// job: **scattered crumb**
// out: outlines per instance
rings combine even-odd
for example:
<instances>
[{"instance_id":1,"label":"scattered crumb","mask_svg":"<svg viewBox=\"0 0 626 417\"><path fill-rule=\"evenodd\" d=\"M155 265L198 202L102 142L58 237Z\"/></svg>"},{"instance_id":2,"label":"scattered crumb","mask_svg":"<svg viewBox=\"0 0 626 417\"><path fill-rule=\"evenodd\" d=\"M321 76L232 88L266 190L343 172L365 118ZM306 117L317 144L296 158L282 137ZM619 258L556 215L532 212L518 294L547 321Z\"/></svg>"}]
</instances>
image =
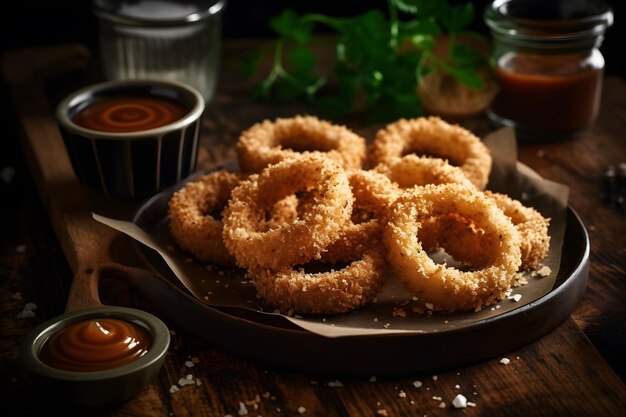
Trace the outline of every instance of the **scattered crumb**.
<instances>
[{"instance_id":1,"label":"scattered crumb","mask_svg":"<svg viewBox=\"0 0 626 417\"><path fill-rule=\"evenodd\" d=\"M467 406L467 401L466 397L461 394L458 394L454 399L452 402L453 406L456 408L466 408Z\"/></svg>"},{"instance_id":2,"label":"scattered crumb","mask_svg":"<svg viewBox=\"0 0 626 417\"><path fill-rule=\"evenodd\" d=\"M413 381L413 386L417 388L421 387L423 385L421 381L417 380L415 381Z\"/></svg>"},{"instance_id":3,"label":"scattered crumb","mask_svg":"<svg viewBox=\"0 0 626 417\"><path fill-rule=\"evenodd\" d=\"M187 361L186 360L185 365L187 368L191 368L195 366L195 364L191 361Z\"/></svg>"},{"instance_id":4,"label":"scattered crumb","mask_svg":"<svg viewBox=\"0 0 626 417\"><path fill-rule=\"evenodd\" d=\"M191 359L192 363L197 364L200 362L199 358L195 357L192 357Z\"/></svg>"},{"instance_id":5,"label":"scattered crumb","mask_svg":"<svg viewBox=\"0 0 626 417\"><path fill-rule=\"evenodd\" d=\"M38 309L36 304L32 302L27 302L29 303L26 303L22 311L17 314L16 318L20 319L34 317L35 315L34 310Z\"/></svg>"},{"instance_id":6,"label":"scattered crumb","mask_svg":"<svg viewBox=\"0 0 626 417\"><path fill-rule=\"evenodd\" d=\"M537 274L541 277L546 277L551 274L551 270L548 266L544 266L537 270Z\"/></svg>"},{"instance_id":7,"label":"scattered crumb","mask_svg":"<svg viewBox=\"0 0 626 417\"><path fill-rule=\"evenodd\" d=\"M406 312L403 308L399 307L400 308L395 308L392 313L392 316L395 317L406 317Z\"/></svg>"},{"instance_id":8,"label":"scattered crumb","mask_svg":"<svg viewBox=\"0 0 626 417\"><path fill-rule=\"evenodd\" d=\"M22 244L23 245L18 245L15 249L15 251L21 254L22 254L26 252L26 246Z\"/></svg>"},{"instance_id":9,"label":"scattered crumb","mask_svg":"<svg viewBox=\"0 0 626 417\"><path fill-rule=\"evenodd\" d=\"M13 294L11 298L14 300L20 301L23 300L22 295L20 292L17 292Z\"/></svg>"},{"instance_id":10,"label":"scattered crumb","mask_svg":"<svg viewBox=\"0 0 626 417\"><path fill-rule=\"evenodd\" d=\"M302 406L299 406L297 410L299 414L302 414L306 412L306 408Z\"/></svg>"},{"instance_id":11,"label":"scattered crumb","mask_svg":"<svg viewBox=\"0 0 626 417\"><path fill-rule=\"evenodd\" d=\"M169 390L170 394L173 394L179 391L179 390L178 386L174 385L171 385Z\"/></svg>"},{"instance_id":12,"label":"scattered crumb","mask_svg":"<svg viewBox=\"0 0 626 417\"><path fill-rule=\"evenodd\" d=\"M456 390L457 389L460 389L460 385L456 384L458 385L455 385Z\"/></svg>"},{"instance_id":13,"label":"scattered crumb","mask_svg":"<svg viewBox=\"0 0 626 417\"><path fill-rule=\"evenodd\" d=\"M511 361L507 358L502 358L500 361L501 364L508 365L510 362Z\"/></svg>"},{"instance_id":14,"label":"scattered crumb","mask_svg":"<svg viewBox=\"0 0 626 417\"><path fill-rule=\"evenodd\" d=\"M378 411L377 409L377 414L381 416L387 417L388 415L388 413L386 409L379 409Z\"/></svg>"},{"instance_id":15,"label":"scattered crumb","mask_svg":"<svg viewBox=\"0 0 626 417\"><path fill-rule=\"evenodd\" d=\"M425 303L425 306L427 309L432 311L434 309L434 305L431 303Z\"/></svg>"},{"instance_id":16,"label":"scattered crumb","mask_svg":"<svg viewBox=\"0 0 626 417\"><path fill-rule=\"evenodd\" d=\"M8 184L12 182L15 176L16 172L15 168L11 166L8 165L4 167L0 173L0 177L1 177L4 183Z\"/></svg>"},{"instance_id":17,"label":"scattered crumb","mask_svg":"<svg viewBox=\"0 0 626 417\"><path fill-rule=\"evenodd\" d=\"M434 396L431 398L437 401L442 401L442 397L438 396Z\"/></svg>"},{"instance_id":18,"label":"scattered crumb","mask_svg":"<svg viewBox=\"0 0 626 417\"><path fill-rule=\"evenodd\" d=\"M369 382L376 382L377 380L376 376L372 376L369 380Z\"/></svg>"},{"instance_id":19,"label":"scattered crumb","mask_svg":"<svg viewBox=\"0 0 626 417\"><path fill-rule=\"evenodd\" d=\"M444 408L446 407L446 403L442 401L438 406L438 407L443 409Z\"/></svg>"},{"instance_id":20,"label":"scattered crumb","mask_svg":"<svg viewBox=\"0 0 626 417\"><path fill-rule=\"evenodd\" d=\"M390 323L386 323L382 326L386 329L388 328L392 325Z\"/></svg>"},{"instance_id":21,"label":"scattered crumb","mask_svg":"<svg viewBox=\"0 0 626 417\"><path fill-rule=\"evenodd\" d=\"M473 402L469 402L468 400L467 405L467 406L472 407L476 407L476 404Z\"/></svg>"},{"instance_id":22,"label":"scattered crumb","mask_svg":"<svg viewBox=\"0 0 626 417\"><path fill-rule=\"evenodd\" d=\"M248 414L248 411L246 406L243 402L239 402L239 407L238 414L239 416L243 416Z\"/></svg>"},{"instance_id":23,"label":"scattered crumb","mask_svg":"<svg viewBox=\"0 0 626 417\"><path fill-rule=\"evenodd\" d=\"M170 331L170 335L175 336L176 334L175 330L171 330L170 328L169 333Z\"/></svg>"},{"instance_id":24,"label":"scattered crumb","mask_svg":"<svg viewBox=\"0 0 626 417\"><path fill-rule=\"evenodd\" d=\"M398 395L401 398L406 398L406 396L407 396L405 392L401 390Z\"/></svg>"},{"instance_id":25,"label":"scattered crumb","mask_svg":"<svg viewBox=\"0 0 626 417\"><path fill-rule=\"evenodd\" d=\"M333 381L328 382L328 386L331 387L343 387L343 383L341 381L337 380Z\"/></svg>"},{"instance_id":26,"label":"scattered crumb","mask_svg":"<svg viewBox=\"0 0 626 417\"><path fill-rule=\"evenodd\" d=\"M437 375L433 375L432 377L433 381L437 381L438 380L438 376Z\"/></svg>"}]
</instances>

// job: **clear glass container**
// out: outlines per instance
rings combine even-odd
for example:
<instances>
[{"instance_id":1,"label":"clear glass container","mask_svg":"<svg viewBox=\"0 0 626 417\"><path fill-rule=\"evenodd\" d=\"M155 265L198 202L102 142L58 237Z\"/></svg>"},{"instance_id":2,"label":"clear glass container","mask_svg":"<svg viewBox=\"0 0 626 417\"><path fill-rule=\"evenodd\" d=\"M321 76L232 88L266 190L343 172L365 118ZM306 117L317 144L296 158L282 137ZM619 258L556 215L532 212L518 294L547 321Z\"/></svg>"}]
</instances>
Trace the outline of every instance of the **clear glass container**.
<instances>
[{"instance_id":1,"label":"clear glass container","mask_svg":"<svg viewBox=\"0 0 626 417\"><path fill-rule=\"evenodd\" d=\"M226 0L93 0L93 10L98 19L99 25L100 59L103 72L105 77L112 80L158 78L183 82L197 89L208 103L213 97L218 73L221 43L221 13Z\"/></svg>"},{"instance_id":2,"label":"clear glass container","mask_svg":"<svg viewBox=\"0 0 626 417\"><path fill-rule=\"evenodd\" d=\"M485 10L484 19L490 29L494 43L491 62L499 85L499 91L487 112L490 118L499 125L514 126L518 135L524 139L563 139L572 137L593 126L599 110L604 66L604 59L599 50L605 32L613 21L613 12L606 3L590 0L547 1L543 0L496 0Z\"/></svg>"}]
</instances>

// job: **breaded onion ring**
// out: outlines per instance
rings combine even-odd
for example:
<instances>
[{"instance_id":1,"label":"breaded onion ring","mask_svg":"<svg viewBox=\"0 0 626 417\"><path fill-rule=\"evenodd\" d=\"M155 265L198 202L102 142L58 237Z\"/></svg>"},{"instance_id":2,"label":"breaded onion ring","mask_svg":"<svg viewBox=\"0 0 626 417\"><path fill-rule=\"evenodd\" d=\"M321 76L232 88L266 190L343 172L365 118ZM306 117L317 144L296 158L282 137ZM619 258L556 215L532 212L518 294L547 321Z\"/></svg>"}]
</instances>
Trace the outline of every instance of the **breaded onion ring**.
<instances>
[{"instance_id":1,"label":"breaded onion ring","mask_svg":"<svg viewBox=\"0 0 626 417\"><path fill-rule=\"evenodd\" d=\"M440 184L457 183L472 187L473 185L460 168L451 165L443 159L430 157L420 157L413 154L409 154L399 158L392 158L386 163L379 164L375 167L375 171L382 173L403 189L432 184Z\"/></svg>"},{"instance_id":2,"label":"breaded onion ring","mask_svg":"<svg viewBox=\"0 0 626 417\"><path fill-rule=\"evenodd\" d=\"M241 175L220 170L202 176L195 180L188 183L182 188L173 194L168 204L168 208L170 219L170 231L174 239L180 247L194 255L198 259L204 261L213 261L220 264L233 265L235 260L229 253L223 243L222 236L222 222L219 215L228 202L231 192L240 181Z\"/></svg>"},{"instance_id":3,"label":"breaded onion ring","mask_svg":"<svg viewBox=\"0 0 626 417\"><path fill-rule=\"evenodd\" d=\"M499 208L509 217L521 236L521 259L522 261L520 269L525 270L531 270L538 269L540 263L548 254L550 241L550 237L548 233L549 219L544 218L538 211L531 207L524 206L521 202L503 194L486 191L485 194L494 201Z\"/></svg>"},{"instance_id":4,"label":"breaded onion ring","mask_svg":"<svg viewBox=\"0 0 626 417\"><path fill-rule=\"evenodd\" d=\"M391 204L399 195L397 191L389 179L385 176L372 171L355 170L348 174L351 189L354 197L352 218L342 230L339 238L328 246L327 250L322 255L321 261L331 263L346 262L358 258L367 248L380 239L382 220Z\"/></svg>"},{"instance_id":5,"label":"breaded onion ring","mask_svg":"<svg viewBox=\"0 0 626 417\"><path fill-rule=\"evenodd\" d=\"M480 190L485 189L491 169L492 161L489 149L474 134L458 125L451 125L437 117L427 117L429 118L403 119L389 125L377 132L375 139L370 149L369 156L371 167L381 163L389 163L395 158L413 153L439 157L448 160L452 165L459 166L470 181Z\"/></svg>"},{"instance_id":6,"label":"breaded onion ring","mask_svg":"<svg viewBox=\"0 0 626 417\"><path fill-rule=\"evenodd\" d=\"M290 269L277 272L269 270L259 270L249 272L257 289L264 300L285 314L299 313L304 314L334 314L343 313L364 305L374 299L384 283L386 264L382 253L374 249L367 249L358 259L352 262L344 268L327 272L313 273L308 273L301 269L297 270Z\"/></svg>"},{"instance_id":7,"label":"breaded onion ring","mask_svg":"<svg viewBox=\"0 0 626 417\"><path fill-rule=\"evenodd\" d=\"M301 154L316 153L322 153L347 170L361 168L366 157L366 149L365 140L344 126L335 125L312 116L296 116L292 118L280 118L273 121L266 120L249 128L242 133L236 146L237 157L241 170L247 172L259 172L267 166Z\"/></svg>"},{"instance_id":8,"label":"breaded onion ring","mask_svg":"<svg viewBox=\"0 0 626 417\"><path fill-rule=\"evenodd\" d=\"M233 190L230 201L223 214L224 231L223 236L226 246L236 259L238 265L244 268L267 268L275 270L318 259L327 246L338 238L341 230L349 220L352 209L352 195L345 171L330 159L314 154L310 154L280 162L265 169L259 174L252 175ZM299 191L311 192L312 203L303 215L290 222L285 222L265 231L262 225L266 210L280 200Z\"/></svg>"},{"instance_id":9,"label":"breaded onion ring","mask_svg":"<svg viewBox=\"0 0 626 417\"><path fill-rule=\"evenodd\" d=\"M384 232L384 241L388 251L388 260L396 274L418 298L425 302L434 304L435 308L449 312L460 310L476 310L500 300L511 286L521 261L519 234L511 222L493 202L481 192L458 184L447 184L443 185L429 185L409 190L396 200L390 211L387 225ZM491 256L487 265L479 265L475 271L462 271L458 269L437 264L427 255L417 237L423 219L448 215L456 214L470 221L472 227L480 230L485 248Z\"/></svg>"}]
</instances>

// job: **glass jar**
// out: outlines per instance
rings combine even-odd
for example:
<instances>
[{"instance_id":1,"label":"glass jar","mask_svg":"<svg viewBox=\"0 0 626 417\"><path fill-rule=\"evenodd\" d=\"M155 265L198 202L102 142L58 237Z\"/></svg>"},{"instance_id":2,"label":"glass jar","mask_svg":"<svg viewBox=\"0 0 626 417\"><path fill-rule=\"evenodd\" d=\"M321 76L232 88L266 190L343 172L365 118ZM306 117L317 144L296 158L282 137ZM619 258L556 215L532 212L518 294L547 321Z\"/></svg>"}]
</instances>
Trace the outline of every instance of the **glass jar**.
<instances>
[{"instance_id":1,"label":"glass jar","mask_svg":"<svg viewBox=\"0 0 626 417\"><path fill-rule=\"evenodd\" d=\"M604 64L604 59L599 50L605 32L613 21L613 12L607 4L591 0L559 1L533 0L497 0L485 9L484 19L490 29L494 43L491 61L500 89L486 114L497 124L515 127L518 135L524 139L560 139L569 138L584 131L594 124L599 110Z\"/></svg>"},{"instance_id":2,"label":"glass jar","mask_svg":"<svg viewBox=\"0 0 626 417\"><path fill-rule=\"evenodd\" d=\"M105 77L110 80L159 78L183 82L193 87L201 93L207 103L211 100L214 94L219 63L221 40L221 13L226 0L93 0L93 12L98 17L101 66Z\"/></svg>"}]
</instances>

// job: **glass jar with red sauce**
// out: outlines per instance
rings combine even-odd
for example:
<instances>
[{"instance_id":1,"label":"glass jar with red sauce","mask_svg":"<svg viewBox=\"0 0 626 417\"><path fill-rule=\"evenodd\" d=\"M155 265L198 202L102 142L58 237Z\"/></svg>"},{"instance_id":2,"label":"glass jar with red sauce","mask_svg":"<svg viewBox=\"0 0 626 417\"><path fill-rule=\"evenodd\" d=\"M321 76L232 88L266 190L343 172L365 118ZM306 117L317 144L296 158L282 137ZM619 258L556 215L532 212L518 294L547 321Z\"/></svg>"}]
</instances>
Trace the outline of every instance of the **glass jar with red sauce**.
<instances>
[{"instance_id":1,"label":"glass jar with red sauce","mask_svg":"<svg viewBox=\"0 0 626 417\"><path fill-rule=\"evenodd\" d=\"M605 32L613 23L613 12L606 3L590 0L497 0L485 9L484 19L491 31L494 43L492 64L500 89L487 113L496 124L515 127L517 135L525 139L560 139L569 138L583 132L594 124L599 110L604 64L604 59L599 49Z\"/></svg>"}]
</instances>

